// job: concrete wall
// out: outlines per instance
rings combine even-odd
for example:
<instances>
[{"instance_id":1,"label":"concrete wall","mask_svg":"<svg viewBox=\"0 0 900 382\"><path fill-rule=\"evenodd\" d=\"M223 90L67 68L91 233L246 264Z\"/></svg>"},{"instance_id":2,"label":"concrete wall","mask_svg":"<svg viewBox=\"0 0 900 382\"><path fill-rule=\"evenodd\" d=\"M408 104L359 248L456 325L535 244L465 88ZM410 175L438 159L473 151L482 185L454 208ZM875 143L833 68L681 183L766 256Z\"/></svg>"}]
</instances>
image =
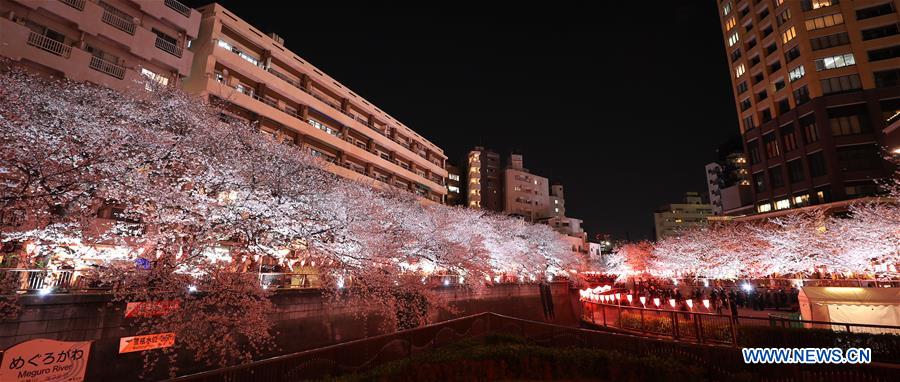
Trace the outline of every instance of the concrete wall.
<instances>
[{"instance_id":1,"label":"concrete wall","mask_svg":"<svg viewBox=\"0 0 900 382\"><path fill-rule=\"evenodd\" d=\"M22 298L23 310L18 320L0 322L0 350L34 337L70 341L93 340L86 380L133 380L142 366L141 353L118 354L118 342L120 337L134 334L124 316L124 304L112 304L108 295L91 295L73 295L27 296ZM355 306L342 306L326 303L318 290L280 291L272 297L278 311L274 315L278 351L264 356L271 356L299 351L384 333L380 318L370 316L363 320L356 315L360 308ZM573 305L568 283L553 283L552 288L555 318L545 317L538 285L500 285L488 288L479 296L458 288L443 289L458 311L454 313L442 312L431 312L430 321L440 321L459 316L489 311L532 320L578 326L577 302ZM204 365L185 364L180 367L184 372L204 370Z\"/></svg>"}]
</instances>

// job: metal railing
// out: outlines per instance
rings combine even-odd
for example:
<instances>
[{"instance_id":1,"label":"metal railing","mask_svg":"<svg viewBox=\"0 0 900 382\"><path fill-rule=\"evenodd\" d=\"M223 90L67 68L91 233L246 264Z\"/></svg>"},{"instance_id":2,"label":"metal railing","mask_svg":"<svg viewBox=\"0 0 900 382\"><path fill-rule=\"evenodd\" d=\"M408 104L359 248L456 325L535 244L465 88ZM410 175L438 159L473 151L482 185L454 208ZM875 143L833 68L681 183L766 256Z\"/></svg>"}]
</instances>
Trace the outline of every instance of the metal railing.
<instances>
[{"instance_id":1,"label":"metal railing","mask_svg":"<svg viewBox=\"0 0 900 382\"><path fill-rule=\"evenodd\" d=\"M825 329L850 333L887 334L900 335L900 327L896 326L803 320L772 316L766 317L733 316L722 314L647 308L588 301L582 300L582 320L595 325L646 335L660 336L680 340L703 343L712 343L737 345L739 341L738 334L741 327L762 327Z\"/></svg>"},{"instance_id":2,"label":"metal railing","mask_svg":"<svg viewBox=\"0 0 900 382\"><path fill-rule=\"evenodd\" d=\"M77 270L50 270L36 269L11 268L0 270L0 279L4 282L10 282L16 287L18 291L30 292L43 290L50 291L58 291L62 290L66 291L86 289L91 289L86 280L82 276L82 272Z\"/></svg>"},{"instance_id":3,"label":"metal railing","mask_svg":"<svg viewBox=\"0 0 900 382\"><path fill-rule=\"evenodd\" d=\"M175 44L165 39L160 36L156 36L155 46L160 49L181 59L183 53L183 49Z\"/></svg>"},{"instance_id":4,"label":"metal railing","mask_svg":"<svg viewBox=\"0 0 900 382\"><path fill-rule=\"evenodd\" d=\"M85 0L61 0L59 1L74 8L80 11L83 11L84 9L85 4Z\"/></svg>"},{"instance_id":5,"label":"metal railing","mask_svg":"<svg viewBox=\"0 0 900 382\"><path fill-rule=\"evenodd\" d=\"M164 2L166 6L185 16L186 17L190 17L190 12L191 8L175 0L165 0Z\"/></svg>"},{"instance_id":6,"label":"metal railing","mask_svg":"<svg viewBox=\"0 0 900 382\"><path fill-rule=\"evenodd\" d=\"M115 9L103 7L105 8L101 18L103 22L127 33L131 35L134 35L136 27L133 21L130 20L127 15Z\"/></svg>"},{"instance_id":7,"label":"metal railing","mask_svg":"<svg viewBox=\"0 0 900 382\"><path fill-rule=\"evenodd\" d=\"M524 338L528 343L548 347L570 348L574 347L603 349L634 357L655 357L669 359L691 360L692 365L704 369L712 380L746 379L752 372L753 380L774 381L804 381L893 380L896 376L896 369L885 365L837 365L833 368L824 368L820 365L747 365L741 362L741 350L734 347L695 344L570 327L523 319L487 312L459 318L425 326L275 357L235 366L178 377L169 381L174 382L294 381L330 378L343 374L364 372L384 363L413 357L465 338L480 338L490 334L511 335Z\"/></svg>"},{"instance_id":8,"label":"metal railing","mask_svg":"<svg viewBox=\"0 0 900 382\"><path fill-rule=\"evenodd\" d=\"M307 273L290 273L260 272L259 275L260 284L265 287L275 289L300 289L311 288L313 289L321 287L321 280L319 274Z\"/></svg>"},{"instance_id":9,"label":"metal railing","mask_svg":"<svg viewBox=\"0 0 900 382\"><path fill-rule=\"evenodd\" d=\"M70 56L72 47L56 40L35 32L31 32L27 41L28 45L34 46L41 49L56 55L68 58Z\"/></svg>"},{"instance_id":10,"label":"metal railing","mask_svg":"<svg viewBox=\"0 0 900 382\"><path fill-rule=\"evenodd\" d=\"M90 68L94 69L116 78L120 79L124 78L126 69L113 63L96 56L92 56L89 65Z\"/></svg>"}]
</instances>

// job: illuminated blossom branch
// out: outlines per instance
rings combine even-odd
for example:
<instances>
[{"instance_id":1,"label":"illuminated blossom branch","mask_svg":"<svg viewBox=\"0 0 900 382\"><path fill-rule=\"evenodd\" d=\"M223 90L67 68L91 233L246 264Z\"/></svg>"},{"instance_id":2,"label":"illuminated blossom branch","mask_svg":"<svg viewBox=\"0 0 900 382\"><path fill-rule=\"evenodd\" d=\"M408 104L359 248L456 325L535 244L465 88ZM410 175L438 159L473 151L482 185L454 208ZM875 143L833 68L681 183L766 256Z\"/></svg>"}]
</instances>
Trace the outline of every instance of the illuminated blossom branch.
<instances>
[{"instance_id":1,"label":"illuminated blossom branch","mask_svg":"<svg viewBox=\"0 0 900 382\"><path fill-rule=\"evenodd\" d=\"M50 83L15 70L0 74L0 219L0 242L29 244L30 251L20 251L16 266L31 267L64 263L76 268L95 267L94 282L112 286L116 301L181 301L183 308L167 316L137 320L140 333L176 332L177 346L164 354L171 357L185 349L201 361L221 364L246 361L273 343L268 316L273 309L255 275L246 274L266 258L288 267L315 266L327 292L337 300L360 299L390 323L408 318L395 315L397 309L413 312L411 320L426 320L425 313L413 305L449 308L427 279L438 274L478 291L487 280L502 274L535 281L580 266L580 260L550 227L471 210L422 204L406 191L375 189L373 185L345 180L322 169L322 163L305 152L259 132L255 125L242 123L216 107L177 90L148 83L154 90L130 96L94 86L61 81ZM108 211L109 219L98 219L98 211ZM147 359L150 368L158 360Z\"/></svg>"}]
</instances>

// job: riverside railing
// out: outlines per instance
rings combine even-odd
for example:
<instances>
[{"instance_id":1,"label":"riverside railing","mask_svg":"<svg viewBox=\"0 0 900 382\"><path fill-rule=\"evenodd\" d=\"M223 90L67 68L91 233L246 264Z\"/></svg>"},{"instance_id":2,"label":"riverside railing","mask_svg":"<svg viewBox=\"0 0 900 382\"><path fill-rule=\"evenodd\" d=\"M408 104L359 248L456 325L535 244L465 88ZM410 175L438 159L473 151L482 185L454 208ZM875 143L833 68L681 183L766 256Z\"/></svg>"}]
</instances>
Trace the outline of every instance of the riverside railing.
<instances>
[{"instance_id":1,"label":"riverside railing","mask_svg":"<svg viewBox=\"0 0 900 382\"><path fill-rule=\"evenodd\" d=\"M748 372L755 373L755 380L772 381L804 381L893 380L898 369L881 365L747 365L743 363L740 349L728 346L707 345L644 337L564 326L522 319L486 312L413 329L386 334L261 360L245 364L178 377L169 381L174 382L294 381L326 379L343 374L366 371L383 363L409 358L461 339L482 337L489 334L518 335L533 344L549 347L562 347L597 348L637 356L688 359L696 366L703 368L716 380L747 379Z\"/></svg>"},{"instance_id":2,"label":"riverside railing","mask_svg":"<svg viewBox=\"0 0 900 382\"><path fill-rule=\"evenodd\" d=\"M657 309L582 300L582 320L597 326L625 331L642 335L662 337L692 342L716 344L747 345L742 342L741 333L750 331L754 328L764 327L786 329L822 329L849 334L889 334L895 336L887 337L892 344L890 353L900 361L900 326L879 325L794 319L772 316L767 317L733 316L723 314L663 309Z\"/></svg>"}]
</instances>

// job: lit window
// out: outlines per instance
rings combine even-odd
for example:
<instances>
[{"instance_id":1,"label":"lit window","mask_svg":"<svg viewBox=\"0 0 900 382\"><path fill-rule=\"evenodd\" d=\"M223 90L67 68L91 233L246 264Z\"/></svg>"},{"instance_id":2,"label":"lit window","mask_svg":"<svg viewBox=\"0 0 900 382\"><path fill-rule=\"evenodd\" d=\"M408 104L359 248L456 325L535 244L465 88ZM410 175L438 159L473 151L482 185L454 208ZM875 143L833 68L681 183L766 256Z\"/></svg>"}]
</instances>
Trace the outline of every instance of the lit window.
<instances>
[{"instance_id":1,"label":"lit window","mask_svg":"<svg viewBox=\"0 0 900 382\"><path fill-rule=\"evenodd\" d=\"M232 45L223 40L219 40L218 42L218 46L229 50L232 50Z\"/></svg>"},{"instance_id":2,"label":"lit window","mask_svg":"<svg viewBox=\"0 0 900 382\"><path fill-rule=\"evenodd\" d=\"M724 4L723 5L723 13L724 15L728 15L731 11L732 9L732 5L730 1Z\"/></svg>"},{"instance_id":3,"label":"lit window","mask_svg":"<svg viewBox=\"0 0 900 382\"><path fill-rule=\"evenodd\" d=\"M460 192L460 188L455 186L448 186L448 190L451 192L458 193Z\"/></svg>"},{"instance_id":4,"label":"lit window","mask_svg":"<svg viewBox=\"0 0 900 382\"><path fill-rule=\"evenodd\" d=\"M817 71L839 68L847 66L855 65L855 59L852 53L848 53L846 54L838 55L829 57L825 57L820 59L815 60L816 68Z\"/></svg>"},{"instance_id":5,"label":"lit window","mask_svg":"<svg viewBox=\"0 0 900 382\"><path fill-rule=\"evenodd\" d=\"M775 202L775 209L778 210L786 209L790 208L790 200L788 199L782 199Z\"/></svg>"},{"instance_id":6,"label":"lit window","mask_svg":"<svg viewBox=\"0 0 900 382\"><path fill-rule=\"evenodd\" d=\"M789 78L791 82L792 82L801 78L805 75L805 71L804 67L801 65L789 71Z\"/></svg>"},{"instance_id":7,"label":"lit window","mask_svg":"<svg viewBox=\"0 0 900 382\"><path fill-rule=\"evenodd\" d=\"M796 33L795 28L792 26L784 32L782 34L783 43L786 43L790 41L796 37Z\"/></svg>"},{"instance_id":8,"label":"lit window","mask_svg":"<svg viewBox=\"0 0 900 382\"><path fill-rule=\"evenodd\" d=\"M809 31L815 30L842 24L844 23L843 17L841 13L834 13L836 14L827 15L806 20L805 23L806 29Z\"/></svg>"},{"instance_id":9,"label":"lit window","mask_svg":"<svg viewBox=\"0 0 900 382\"><path fill-rule=\"evenodd\" d=\"M730 30L729 31L736 25L736 18L733 16L727 20L726 23L726 30Z\"/></svg>"},{"instance_id":10,"label":"lit window","mask_svg":"<svg viewBox=\"0 0 900 382\"><path fill-rule=\"evenodd\" d=\"M809 199L809 195L807 194L802 194L804 195L799 195L794 197L793 201L795 205L804 205L808 204Z\"/></svg>"},{"instance_id":11,"label":"lit window","mask_svg":"<svg viewBox=\"0 0 900 382\"><path fill-rule=\"evenodd\" d=\"M559 208L555 208L555 212L558 213L559 212Z\"/></svg>"},{"instance_id":12,"label":"lit window","mask_svg":"<svg viewBox=\"0 0 900 382\"><path fill-rule=\"evenodd\" d=\"M740 64L735 70L735 73L736 77L739 77L745 73L745 68L744 64Z\"/></svg>"},{"instance_id":13,"label":"lit window","mask_svg":"<svg viewBox=\"0 0 900 382\"><path fill-rule=\"evenodd\" d=\"M334 136L338 136L339 134L337 131L325 125L320 122L313 119L308 119L309 124Z\"/></svg>"},{"instance_id":14,"label":"lit window","mask_svg":"<svg viewBox=\"0 0 900 382\"><path fill-rule=\"evenodd\" d=\"M730 35L728 39L728 46L731 47L735 45L739 40L739 36L736 30L735 32Z\"/></svg>"},{"instance_id":15,"label":"lit window","mask_svg":"<svg viewBox=\"0 0 900 382\"><path fill-rule=\"evenodd\" d=\"M757 209L758 213L762 213L771 211L771 204L767 203L765 203L757 206Z\"/></svg>"},{"instance_id":16,"label":"lit window","mask_svg":"<svg viewBox=\"0 0 900 382\"><path fill-rule=\"evenodd\" d=\"M167 86L169 79L166 77L149 70L143 67L141 70L142 75L159 84L163 86ZM152 90L149 84L146 86L147 90Z\"/></svg>"},{"instance_id":17,"label":"lit window","mask_svg":"<svg viewBox=\"0 0 900 382\"><path fill-rule=\"evenodd\" d=\"M817 9L826 7L831 6L834 1L832 0L811 0L811 5L812 9Z\"/></svg>"}]
</instances>

